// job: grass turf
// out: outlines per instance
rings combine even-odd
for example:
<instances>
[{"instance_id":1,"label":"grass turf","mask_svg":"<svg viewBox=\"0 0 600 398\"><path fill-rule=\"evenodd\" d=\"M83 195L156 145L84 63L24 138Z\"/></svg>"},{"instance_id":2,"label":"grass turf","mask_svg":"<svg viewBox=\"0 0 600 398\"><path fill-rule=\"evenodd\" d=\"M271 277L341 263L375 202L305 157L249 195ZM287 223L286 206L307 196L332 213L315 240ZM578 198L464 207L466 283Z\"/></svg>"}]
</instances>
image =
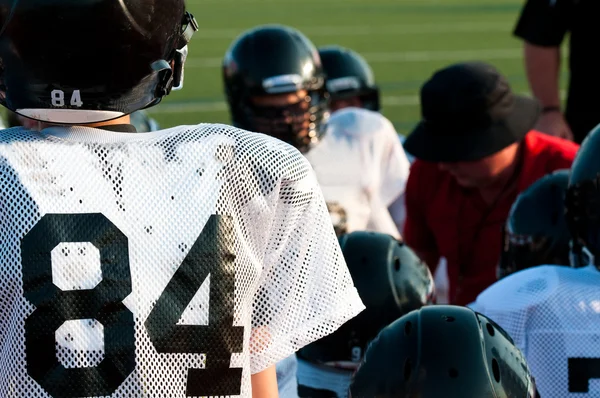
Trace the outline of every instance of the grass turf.
<instances>
[{"instance_id":1,"label":"grass turf","mask_svg":"<svg viewBox=\"0 0 600 398\"><path fill-rule=\"evenodd\" d=\"M519 0L231 0L188 0L188 8L198 19L200 30L191 42L183 92L174 92L150 112L163 127L204 122L230 122L224 99L221 78L220 62L226 50L234 38L245 30L260 24L277 23L293 26L301 30L317 45L336 44L349 47L363 54L373 67L377 80L382 90L384 113L394 123L400 134L406 134L418 122L420 113L418 95L420 86L435 70L455 62L470 60L480 60L492 63L507 75L515 92L529 92L523 66L521 44L511 33L523 2Z\"/></svg>"}]
</instances>

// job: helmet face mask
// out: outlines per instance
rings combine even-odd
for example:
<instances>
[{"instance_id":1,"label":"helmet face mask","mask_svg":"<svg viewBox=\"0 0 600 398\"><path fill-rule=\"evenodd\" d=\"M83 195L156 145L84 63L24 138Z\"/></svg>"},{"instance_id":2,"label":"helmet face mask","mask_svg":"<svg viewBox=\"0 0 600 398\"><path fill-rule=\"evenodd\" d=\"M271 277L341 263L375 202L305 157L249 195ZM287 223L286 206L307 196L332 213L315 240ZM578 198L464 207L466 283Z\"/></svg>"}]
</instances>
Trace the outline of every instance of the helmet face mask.
<instances>
[{"instance_id":1,"label":"helmet face mask","mask_svg":"<svg viewBox=\"0 0 600 398\"><path fill-rule=\"evenodd\" d=\"M244 33L232 43L224 58L223 65L223 76L226 95L233 123L237 127L273 136L291 144L303 152L307 150L319 140L323 133L323 126L328 117L328 95L325 89L325 78L317 50L307 38L295 29L278 25L266 25L252 29ZM297 102L264 105L256 102L268 98L278 98L287 96L297 96Z\"/></svg>"},{"instance_id":2,"label":"helmet face mask","mask_svg":"<svg viewBox=\"0 0 600 398\"><path fill-rule=\"evenodd\" d=\"M324 106L326 102L324 94L316 91L310 92L301 90L293 93L272 94L249 98L248 101L240 104L240 116L246 129L269 135L291 144L303 152L317 143L321 135L322 126L319 120L323 121Z\"/></svg>"},{"instance_id":3,"label":"helmet face mask","mask_svg":"<svg viewBox=\"0 0 600 398\"><path fill-rule=\"evenodd\" d=\"M0 10L0 103L13 112L37 121L59 124L84 124L108 121L157 104L174 88L182 87L187 44L198 27L192 15L185 12L184 0L130 0L123 2L107 0L81 0L75 7L70 0L39 2L22 0ZM48 15L60 15L62 18L48 18Z\"/></svg>"},{"instance_id":4,"label":"helmet face mask","mask_svg":"<svg viewBox=\"0 0 600 398\"><path fill-rule=\"evenodd\" d=\"M540 265L568 265L571 263L570 256L570 250L568 246L556 248L555 243L549 237L545 236L514 235L507 231L505 234L505 242L500 259L500 263L498 269L498 278L500 279L524 269Z\"/></svg>"},{"instance_id":5,"label":"helmet face mask","mask_svg":"<svg viewBox=\"0 0 600 398\"><path fill-rule=\"evenodd\" d=\"M501 255L497 271L499 279L515 272L538 265L571 265L570 256L571 237L565 215L565 201L569 176L569 169L556 171L541 178L520 194L511 208L504 230Z\"/></svg>"}]
</instances>

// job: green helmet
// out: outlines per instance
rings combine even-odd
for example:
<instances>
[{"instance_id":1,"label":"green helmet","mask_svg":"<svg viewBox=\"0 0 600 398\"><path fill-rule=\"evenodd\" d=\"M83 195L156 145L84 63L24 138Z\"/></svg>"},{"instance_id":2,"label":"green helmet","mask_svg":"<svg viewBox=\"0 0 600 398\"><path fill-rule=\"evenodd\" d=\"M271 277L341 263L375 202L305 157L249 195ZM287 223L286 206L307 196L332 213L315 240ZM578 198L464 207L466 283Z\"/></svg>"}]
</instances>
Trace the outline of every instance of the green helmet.
<instances>
[{"instance_id":1,"label":"green helmet","mask_svg":"<svg viewBox=\"0 0 600 398\"><path fill-rule=\"evenodd\" d=\"M350 389L352 398L375 398L379 397L392 398L416 397L423 398L455 397L468 398L532 398L537 396L535 385L523 355L505 331L488 318L465 307L439 305L425 307L407 314L384 329L370 345L363 361L355 375Z\"/></svg>"},{"instance_id":2,"label":"green helmet","mask_svg":"<svg viewBox=\"0 0 600 398\"><path fill-rule=\"evenodd\" d=\"M382 328L401 316L424 305L431 304L435 301L433 279L428 268L407 245L386 234L371 232L354 232L340 236L339 241L352 278L366 309L357 316L344 324L335 332L301 349L298 356L310 361L320 363L353 363L358 365L368 344Z\"/></svg>"}]
</instances>

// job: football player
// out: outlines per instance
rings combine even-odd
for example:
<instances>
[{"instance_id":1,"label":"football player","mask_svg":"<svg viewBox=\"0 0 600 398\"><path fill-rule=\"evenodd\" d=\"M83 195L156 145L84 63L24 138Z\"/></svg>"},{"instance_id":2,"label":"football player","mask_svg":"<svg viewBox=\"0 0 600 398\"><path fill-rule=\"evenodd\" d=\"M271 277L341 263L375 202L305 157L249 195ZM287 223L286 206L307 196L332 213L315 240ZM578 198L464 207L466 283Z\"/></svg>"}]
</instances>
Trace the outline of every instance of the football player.
<instances>
[{"instance_id":1,"label":"football player","mask_svg":"<svg viewBox=\"0 0 600 398\"><path fill-rule=\"evenodd\" d=\"M356 287L367 310L346 323L334 333L305 347L298 352L298 371L299 397L315 398L320 396L346 398L352 376L361 360L369 342L378 334L381 329L405 314L435 301L433 280L428 267L406 245L389 235L370 232L354 232L340 237L340 245Z\"/></svg>"},{"instance_id":2,"label":"football player","mask_svg":"<svg viewBox=\"0 0 600 398\"><path fill-rule=\"evenodd\" d=\"M564 204L569 178L569 170L565 169L556 171L540 179L519 195L512 207L505 228L503 249L498 269L498 275L499 279L523 269L545 264L570 265L570 251L571 239L564 214L565 208Z\"/></svg>"},{"instance_id":3,"label":"football player","mask_svg":"<svg viewBox=\"0 0 600 398\"><path fill-rule=\"evenodd\" d=\"M600 128L596 127L585 139L572 165L566 197L566 221L573 240L582 245L591 253L592 264L581 267L566 267L558 265L547 265L530 268L511 275L499 281L480 294L475 303L475 309L493 319L513 337L517 346L526 354L529 365L538 385L541 396L551 398L600 397L600 346L598 342L598 326L600 322L600 295L598 289L600 282L600 178Z\"/></svg>"},{"instance_id":4,"label":"football player","mask_svg":"<svg viewBox=\"0 0 600 398\"><path fill-rule=\"evenodd\" d=\"M319 48L319 53L327 79L326 87L330 95L330 109L334 111L348 107L354 107L363 108L378 112L380 111L380 92L379 88L376 84L373 72L371 68L364 58L359 54L352 50L338 46L327 46Z\"/></svg>"},{"instance_id":5,"label":"football player","mask_svg":"<svg viewBox=\"0 0 600 398\"><path fill-rule=\"evenodd\" d=\"M331 332L364 308L345 264L320 190L309 164L296 149L278 140L223 125L207 124L179 127L148 133L136 133L128 114L155 105L172 90L181 88L188 41L199 26L180 0L19 0L0 0L0 103L16 113L40 122L41 132L20 127L1 131L0 142L0 385L0 397L98 397L277 396L274 364L303 346Z\"/></svg>"},{"instance_id":6,"label":"football player","mask_svg":"<svg viewBox=\"0 0 600 398\"><path fill-rule=\"evenodd\" d=\"M464 307L443 305L435 305L413 311L384 328L368 347L364 360L354 377L351 388L351 398L400 397L438 398L443 397L477 398L494 397L529 398L539 397L535 384L523 355L506 332L491 320Z\"/></svg>"},{"instance_id":7,"label":"football player","mask_svg":"<svg viewBox=\"0 0 600 398\"><path fill-rule=\"evenodd\" d=\"M373 230L399 237L399 233L387 207L400 198L404 190L409 170L409 164L392 124L379 113L359 108L347 108L336 112L329 118L328 93L325 73L317 49L304 35L292 28L276 25L258 26L245 32L232 43L224 58L223 67L224 86L233 124L238 127L267 134L292 144L304 154L313 167L328 204L338 235L357 230Z\"/></svg>"},{"instance_id":8,"label":"football player","mask_svg":"<svg viewBox=\"0 0 600 398\"><path fill-rule=\"evenodd\" d=\"M380 90L376 83L372 69L363 57L353 50L338 46L327 46L319 48L319 53L327 79L326 84L327 90L330 96L330 108L332 112L351 107L366 109L377 112L381 111ZM403 195L389 205L389 210L399 230L402 231L406 216ZM404 154L411 163L414 159L410 155ZM402 144L405 137L396 134Z\"/></svg>"}]
</instances>

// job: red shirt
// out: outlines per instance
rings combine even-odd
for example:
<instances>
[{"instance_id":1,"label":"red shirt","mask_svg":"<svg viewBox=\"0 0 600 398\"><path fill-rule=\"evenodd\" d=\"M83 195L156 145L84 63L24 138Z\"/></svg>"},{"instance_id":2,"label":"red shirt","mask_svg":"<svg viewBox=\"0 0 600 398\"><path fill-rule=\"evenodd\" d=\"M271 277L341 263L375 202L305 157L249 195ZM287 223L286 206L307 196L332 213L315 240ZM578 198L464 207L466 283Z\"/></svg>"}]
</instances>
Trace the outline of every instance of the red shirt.
<instances>
[{"instance_id":1,"label":"red shirt","mask_svg":"<svg viewBox=\"0 0 600 398\"><path fill-rule=\"evenodd\" d=\"M462 188L448 172L440 170L437 164L418 160L413 163L407 184L406 195L406 220L403 237L407 245L418 251L427 252L434 252L446 258L448 266L449 292L449 302L458 305L466 305L474 301L479 293L496 281L496 268L500 258L502 239L502 231L512 205L517 195L541 177L558 169L570 168L579 146L571 142L531 130L524 138L523 160L516 191L498 202L494 209L489 209L477 190Z\"/></svg>"}]
</instances>

